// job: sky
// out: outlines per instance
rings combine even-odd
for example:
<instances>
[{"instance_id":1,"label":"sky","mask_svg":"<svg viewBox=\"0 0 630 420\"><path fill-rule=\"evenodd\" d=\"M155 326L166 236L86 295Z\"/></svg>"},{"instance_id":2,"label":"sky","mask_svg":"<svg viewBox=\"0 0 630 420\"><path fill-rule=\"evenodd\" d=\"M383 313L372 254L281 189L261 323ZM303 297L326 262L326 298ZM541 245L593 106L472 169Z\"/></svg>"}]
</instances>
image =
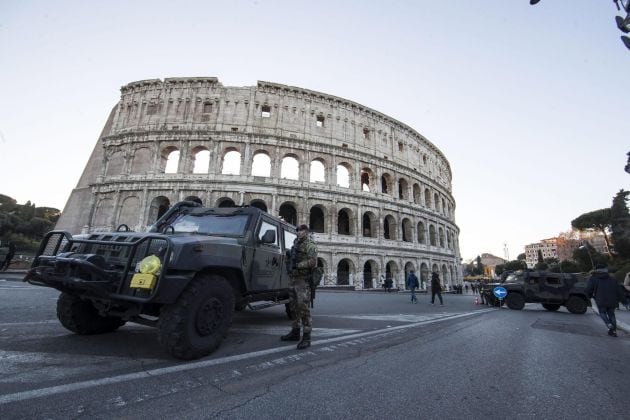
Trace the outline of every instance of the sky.
<instances>
[{"instance_id":1,"label":"sky","mask_svg":"<svg viewBox=\"0 0 630 420\"><path fill-rule=\"evenodd\" d=\"M461 254L465 262L485 252L514 260L526 245L571 229L571 220L588 211L609 207L619 189L630 189L630 175L623 171L630 145L628 89L630 53L623 45L614 18L617 12L612 1L574 0L569 2L545 0L531 7L528 0L442 1L301 0L149 1L38 1L0 2L0 193L18 200L61 209L78 181L109 114L120 98L120 87L133 81L156 78L200 76L217 77L224 86L253 86L260 80L306 88L349 99L380 111L414 128L442 151L451 165Z\"/></svg>"}]
</instances>

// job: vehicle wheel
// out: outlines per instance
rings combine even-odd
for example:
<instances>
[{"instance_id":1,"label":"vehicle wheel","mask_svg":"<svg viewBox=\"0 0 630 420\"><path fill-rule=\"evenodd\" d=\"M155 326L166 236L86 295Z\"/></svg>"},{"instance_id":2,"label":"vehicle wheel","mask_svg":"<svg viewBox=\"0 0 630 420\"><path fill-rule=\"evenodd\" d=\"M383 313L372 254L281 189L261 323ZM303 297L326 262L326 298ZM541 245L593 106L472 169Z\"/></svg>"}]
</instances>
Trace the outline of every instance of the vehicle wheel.
<instances>
[{"instance_id":1,"label":"vehicle wheel","mask_svg":"<svg viewBox=\"0 0 630 420\"><path fill-rule=\"evenodd\" d=\"M551 311L557 311L560 307L562 305L556 304L542 304L542 305L546 310Z\"/></svg>"},{"instance_id":2,"label":"vehicle wheel","mask_svg":"<svg viewBox=\"0 0 630 420\"><path fill-rule=\"evenodd\" d=\"M572 296L566 301L565 305L568 311L574 314L584 314L586 311L588 306L587 302L584 298L577 296Z\"/></svg>"},{"instance_id":3,"label":"vehicle wheel","mask_svg":"<svg viewBox=\"0 0 630 420\"><path fill-rule=\"evenodd\" d=\"M285 311L287 315L287 317L291 320L295 319L294 318L294 312L293 312L291 307L289 303L286 303L285 306Z\"/></svg>"},{"instance_id":4,"label":"vehicle wheel","mask_svg":"<svg viewBox=\"0 0 630 420\"><path fill-rule=\"evenodd\" d=\"M508 294L505 300L508 307L509 308L515 310L520 310L524 309L525 301L522 295L518 293L510 293L512 294Z\"/></svg>"},{"instance_id":5,"label":"vehicle wheel","mask_svg":"<svg viewBox=\"0 0 630 420\"><path fill-rule=\"evenodd\" d=\"M220 344L226 335L231 324L235 305L234 300L234 294L232 288L225 278L217 275L201 275L193 279L174 304L166 305L162 308L158 325L158 339L160 343L173 357L186 360L196 359L212 353Z\"/></svg>"},{"instance_id":6,"label":"vehicle wheel","mask_svg":"<svg viewBox=\"0 0 630 420\"><path fill-rule=\"evenodd\" d=\"M62 325L67 329L77 334L84 335L88 335L106 333L114 331L125 324L126 322L118 317L109 316L105 317L100 315L90 301L81 299L77 296L63 292L59 297L57 303L57 316Z\"/></svg>"}]
</instances>

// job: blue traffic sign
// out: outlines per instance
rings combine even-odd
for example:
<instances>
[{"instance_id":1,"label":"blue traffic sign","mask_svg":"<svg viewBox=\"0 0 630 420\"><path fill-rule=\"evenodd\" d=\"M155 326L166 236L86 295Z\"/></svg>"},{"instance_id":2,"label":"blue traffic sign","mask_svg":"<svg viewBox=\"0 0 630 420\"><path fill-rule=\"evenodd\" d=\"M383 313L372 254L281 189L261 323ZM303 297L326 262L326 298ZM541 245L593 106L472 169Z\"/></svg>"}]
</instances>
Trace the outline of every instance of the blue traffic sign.
<instances>
[{"instance_id":1,"label":"blue traffic sign","mask_svg":"<svg viewBox=\"0 0 630 420\"><path fill-rule=\"evenodd\" d=\"M508 293L506 289L504 287L498 286L493 289L493 294L499 299L504 299Z\"/></svg>"}]
</instances>

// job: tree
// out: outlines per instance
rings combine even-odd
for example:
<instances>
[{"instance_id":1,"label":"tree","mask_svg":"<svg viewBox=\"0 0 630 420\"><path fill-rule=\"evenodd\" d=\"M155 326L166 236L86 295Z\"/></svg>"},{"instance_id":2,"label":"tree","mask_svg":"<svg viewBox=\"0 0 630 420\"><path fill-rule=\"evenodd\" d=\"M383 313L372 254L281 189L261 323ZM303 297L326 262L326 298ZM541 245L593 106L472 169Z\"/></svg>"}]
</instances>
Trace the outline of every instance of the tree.
<instances>
[{"instance_id":1,"label":"tree","mask_svg":"<svg viewBox=\"0 0 630 420\"><path fill-rule=\"evenodd\" d=\"M509 261L503 264L500 264L495 267L495 274L500 275L506 271L511 271L524 270L528 268L524 260L520 260L516 259L518 260Z\"/></svg>"},{"instance_id":2,"label":"tree","mask_svg":"<svg viewBox=\"0 0 630 420\"><path fill-rule=\"evenodd\" d=\"M537 263L540 264L544 263L542 252L543 251L539 249L537 253Z\"/></svg>"},{"instance_id":3,"label":"tree","mask_svg":"<svg viewBox=\"0 0 630 420\"><path fill-rule=\"evenodd\" d=\"M578 264L580 272L585 272L590 271L599 263L608 263L609 258L605 255L596 251L589 243L585 243L584 246L579 247L574 250L572 255L572 259Z\"/></svg>"},{"instance_id":4,"label":"tree","mask_svg":"<svg viewBox=\"0 0 630 420\"><path fill-rule=\"evenodd\" d=\"M481 261L481 257L479 256L477 256L476 261L476 274L479 275L484 275L485 269L484 271L484 266Z\"/></svg>"},{"instance_id":5,"label":"tree","mask_svg":"<svg viewBox=\"0 0 630 420\"><path fill-rule=\"evenodd\" d=\"M611 228L611 208L605 208L585 213L579 216L571 222L572 227L582 231L585 230L598 230L603 234L610 257L611 256L610 252L611 246L607 233Z\"/></svg>"},{"instance_id":6,"label":"tree","mask_svg":"<svg viewBox=\"0 0 630 420\"><path fill-rule=\"evenodd\" d=\"M517 256L517 260L520 260L525 261L526 259L526 254L524 253L522 253Z\"/></svg>"},{"instance_id":7,"label":"tree","mask_svg":"<svg viewBox=\"0 0 630 420\"><path fill-rule=\"evenodd\" d=\"M630 213L626 204L630 191L625 191L622 189L615 195L610 211L610 216L611 240L612 238L614 252L616 256L625 259L630 257Z\"/></svg>"}]
</instances>

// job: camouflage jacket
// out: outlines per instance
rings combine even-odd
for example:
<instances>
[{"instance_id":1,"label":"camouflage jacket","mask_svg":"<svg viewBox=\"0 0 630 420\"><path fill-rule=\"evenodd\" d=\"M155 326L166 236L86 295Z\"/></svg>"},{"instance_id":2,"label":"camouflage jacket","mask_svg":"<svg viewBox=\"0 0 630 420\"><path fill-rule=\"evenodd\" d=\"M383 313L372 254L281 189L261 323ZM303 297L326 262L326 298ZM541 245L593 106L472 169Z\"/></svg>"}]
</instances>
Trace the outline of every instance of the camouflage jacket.
<instances>
[{"instance_id":1,"label":"camouflage jacket","mask_svg":"<svg viewBox=\"0 0 630 420\"><path fill-rule=\"evenodd\" d=\"M295 270L291 273L292 277L303 277L308 276L309 272L317 265L317 248L315 243L310 238L306 237L303 241L296 239L293 246L296 248Z\"/></svg>"}]
</instances>

